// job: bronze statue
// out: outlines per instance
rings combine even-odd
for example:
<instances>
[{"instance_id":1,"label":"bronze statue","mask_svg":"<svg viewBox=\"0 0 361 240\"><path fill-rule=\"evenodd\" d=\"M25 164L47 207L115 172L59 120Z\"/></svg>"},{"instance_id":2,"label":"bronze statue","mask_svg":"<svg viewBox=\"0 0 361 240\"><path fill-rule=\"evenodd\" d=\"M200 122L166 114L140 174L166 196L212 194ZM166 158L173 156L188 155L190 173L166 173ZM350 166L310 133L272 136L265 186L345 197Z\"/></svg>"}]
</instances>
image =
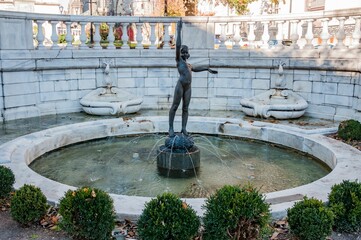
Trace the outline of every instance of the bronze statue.
<instances>
[{"instance_id":1,"label":"bronze statue","mask_svg":"<svg viewBox=\"0 0 361 240\"><path fill-rule=\"evenodd\" d=\"M193 67L191 64L187 63L187 60L190 56L187 45L181 45L181 41L182 19L177 24L176 56L177 68L180 76L175 89L173 101L171 108L169 112L169 136L174 137L175 135L173 126L175 115L181 100L183 101L182 112L182 126L181 133L186 136L188 136L188 132L186 131L186 127L188 119L188 109L191 98L191 92L192 72L208 71L213 74L217 74L218 72L207 67Z\"/></svg>"}]
</instances>

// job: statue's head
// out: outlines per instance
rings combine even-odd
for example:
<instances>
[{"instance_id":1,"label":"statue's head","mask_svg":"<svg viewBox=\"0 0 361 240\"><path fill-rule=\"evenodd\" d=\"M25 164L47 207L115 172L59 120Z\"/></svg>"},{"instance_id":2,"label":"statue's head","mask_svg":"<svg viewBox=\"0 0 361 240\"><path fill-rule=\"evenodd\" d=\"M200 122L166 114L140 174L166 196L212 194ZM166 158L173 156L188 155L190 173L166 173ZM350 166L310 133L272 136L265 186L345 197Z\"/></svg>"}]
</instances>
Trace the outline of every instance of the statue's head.
<instances>
[{"instance_id":1,"label":"statue's head","mask_svg":"<svg viewBox=\"0 0 361 240\"><path fill-rule=\"evenodd\" d=\"M188 46L184 45L182 45L180 51L180 55L183 60L185 60L189 58L190 56L188 49Z\"/></svg>"}]
</instances>

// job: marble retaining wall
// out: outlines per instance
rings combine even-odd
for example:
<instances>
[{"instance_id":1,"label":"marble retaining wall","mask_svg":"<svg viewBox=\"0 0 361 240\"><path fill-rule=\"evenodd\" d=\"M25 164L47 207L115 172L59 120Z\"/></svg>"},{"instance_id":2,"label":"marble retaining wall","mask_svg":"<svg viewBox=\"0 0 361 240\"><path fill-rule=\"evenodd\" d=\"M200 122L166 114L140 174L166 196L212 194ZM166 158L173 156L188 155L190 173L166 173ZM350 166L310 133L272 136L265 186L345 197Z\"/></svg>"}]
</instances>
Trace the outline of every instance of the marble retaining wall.
<instances>
[{"instance_id":1,"label":"marble retaining wall","mask_svg":"<svg viewBox=\"0 0 361 240\"><path fill-rule=\"evenodd\" d=\"M142 109L170 109L174 88L178 78L178 74L175 64L175 50L163 50L157 51L129 49L101 50L90 49L86 51L72 50L0 50L1 67L0 102L0 119L9 120L52 114L82 111L78 100L96 87L102 86L104 61L111 62L111 76L115 85L144 98ZM214 75L204 72L193 74L191 109L231 110L240 111L240 98L247 98L273 87L278 75L277 71L279 62L283 60L286 64L284 72L288 87L303 96L309 104L306 114L310 116L339 120L353 118L361 120L361 53L358 49L321 52L317 50L290 50L286 49L275 52L259 50L241 50L237 51L219 50L190 50L191 56L189 62L194 65L209 65L218 70L218 74Z\"/></svg>"},{"instance_id":2,"label":"marble retaining wall","mask_svg":"<svg viewBox=\"0 0 361 240\"><path fill-rule=\"evenodd\" d=\"M3 120L4 104L3 99L4 99L3 95L2 80L2 76L0 73L0 122L4 121Z\"/></svg>"}]
</instances>

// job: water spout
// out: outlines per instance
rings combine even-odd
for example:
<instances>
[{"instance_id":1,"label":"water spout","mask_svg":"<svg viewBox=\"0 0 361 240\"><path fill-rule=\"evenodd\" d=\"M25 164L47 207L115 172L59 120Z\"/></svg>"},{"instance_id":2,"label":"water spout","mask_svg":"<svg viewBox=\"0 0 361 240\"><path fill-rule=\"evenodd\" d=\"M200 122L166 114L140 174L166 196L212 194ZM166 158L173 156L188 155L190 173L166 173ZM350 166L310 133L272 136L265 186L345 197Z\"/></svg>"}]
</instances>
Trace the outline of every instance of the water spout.
<instances>
[{"instance_id":1,"label":"water spout","mask_svg":"<svg viewBox=\"0 0 361 240\"><path fill-rule=\"evenodd\" d=\"M276 89L284 89L286 86L286 84L284 76L284 71L283 67L287 64L285 62L281 61L280 60L278 67L278 77L276 83L275 82Z\"/></svg>"},{"instance_id":2,"label":"water spout","mask_svg":"<svg viewBox=\"0 0 361 240\"><path fill-rule=\"evenodd\" d=\"M115 94L111 91L112 87L112 80L110 74L110 66L112 63L112 61L104 61L103 64L105 66L104 71L104 76L103 83L106 87L106 94Z\"/></svg>"}]
</instances>

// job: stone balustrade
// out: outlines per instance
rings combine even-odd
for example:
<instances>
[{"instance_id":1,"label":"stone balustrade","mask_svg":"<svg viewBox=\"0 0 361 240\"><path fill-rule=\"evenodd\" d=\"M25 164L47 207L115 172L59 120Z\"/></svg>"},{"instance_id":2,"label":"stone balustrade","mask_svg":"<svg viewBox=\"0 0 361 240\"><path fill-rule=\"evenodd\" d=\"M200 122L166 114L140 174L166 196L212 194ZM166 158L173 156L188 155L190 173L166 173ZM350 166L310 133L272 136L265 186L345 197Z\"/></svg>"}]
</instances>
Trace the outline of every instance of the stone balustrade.
<instances>
[{"instance_id":1,"label":"stone balustrade","mask_svg":"<svg viewBox=\"0 0 361 240\"><path fill-rule=\"evenodd\" d=\"M336 11L325 11L299 14L225 17L184 17L185 26L183 31L185 42L190 48L197 49L250 49L259 48L266 49L270 48L281 49L288 45L295 49L304 48L309 49L314 47L324 49L331 47L338 49L351 48L360 48L361 30L360 32L361 16L361 9L351 9ZM82 50L90 48L99 49L115 49L144 48L155 49L172 47L175 25L179 18L171 17L90 16L74 15L50 15L26 13L20 13L0 11L0 17L7 21L2 24L13 24L26 23L22 26L15 26L15 28L2 28L2 38L21 35L21 39L30 44L21 45L27 49L57 49L61 48ZM15 47L1 43L1 49L11 49ZM90 43L90 32L93 32L92 38L94 42ZM10 40L4 42L16 43L16 38L14 42ZM24 30L15 34L15 30ZM44 31L39 31L40 27Z\"/></svg>"}]
</instances>

